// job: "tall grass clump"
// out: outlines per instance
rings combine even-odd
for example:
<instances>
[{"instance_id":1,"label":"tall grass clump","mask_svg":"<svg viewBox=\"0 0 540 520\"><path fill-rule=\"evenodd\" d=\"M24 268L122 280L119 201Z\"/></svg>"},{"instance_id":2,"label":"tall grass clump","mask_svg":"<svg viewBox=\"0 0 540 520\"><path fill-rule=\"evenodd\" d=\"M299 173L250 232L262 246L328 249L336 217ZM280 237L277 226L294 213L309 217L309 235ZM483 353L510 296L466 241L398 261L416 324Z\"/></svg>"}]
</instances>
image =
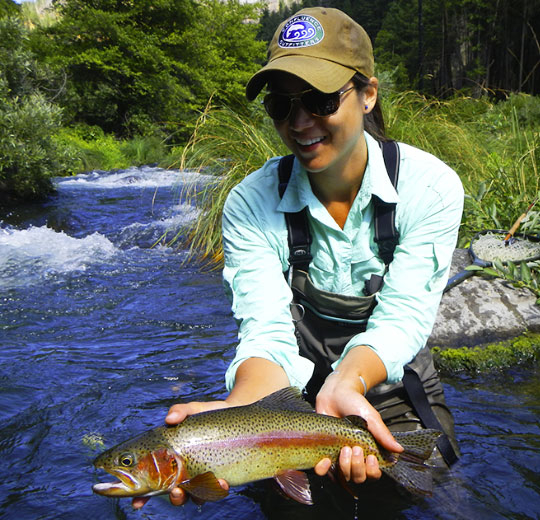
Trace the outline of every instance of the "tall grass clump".
<instances>
[{"instance_id":1,"label":"tall grass clump","mask_svg":"<svg viewBox=\"0 0 540 520\"><path fill-rule=\"evenodd\" d=\"M215 107L209 103L198 119L195 130L178 163L170 165L186 169L190 169L215 176L215 182L210 182L202 192L197 193L194 188L187 188L188 193L184 193L201 211L201 217L194 222L186 237L181 241L189 246L191 258L196 258L213 265L219 265L222 260L221 231L221 221L223 205L230 190L247 175L262 166L269 158L287 153L286 149L277 135L270 120L258 105L250 115L243 115L225 107Z\"/></svg>"},{"instance_id":2,"label":"tall grass clump","mask_svg":"<svg viewBox=\"0 0 540 520\"><path fill-rule=\"evenodd\" d=\"M460 240L460 245L464 245L474 232L488 228L510 228L512 224L534 198L539 190L538 171L539 167L540 125L540 99L526 95L511 95L505 101L494 102L487 98L475 99L461 95L445 100L430 99L414 92L389 94L384 103L388 133L393 138L413 145L432 153L456 170L463 183L466 195Z\"/></svg>"}]
</instances>

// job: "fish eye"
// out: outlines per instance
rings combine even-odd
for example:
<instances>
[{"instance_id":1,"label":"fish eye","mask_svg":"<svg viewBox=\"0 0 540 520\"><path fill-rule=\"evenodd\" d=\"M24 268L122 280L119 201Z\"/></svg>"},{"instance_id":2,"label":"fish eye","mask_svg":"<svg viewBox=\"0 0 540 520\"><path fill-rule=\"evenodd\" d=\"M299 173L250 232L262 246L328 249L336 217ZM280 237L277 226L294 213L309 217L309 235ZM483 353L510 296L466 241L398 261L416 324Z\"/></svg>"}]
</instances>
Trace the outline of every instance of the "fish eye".
<instances>
[{"instance_id":1,"label":"fish eye","mask_svg":"<svg viewBox=\"0 0 540 520\"><path fill-rule=\"evenodd\" d=\"M119 456L119 464L125 467L130 467L133 465L134 461L134 456L130 453L125 453Z\"/></svg>"}]
</instances>

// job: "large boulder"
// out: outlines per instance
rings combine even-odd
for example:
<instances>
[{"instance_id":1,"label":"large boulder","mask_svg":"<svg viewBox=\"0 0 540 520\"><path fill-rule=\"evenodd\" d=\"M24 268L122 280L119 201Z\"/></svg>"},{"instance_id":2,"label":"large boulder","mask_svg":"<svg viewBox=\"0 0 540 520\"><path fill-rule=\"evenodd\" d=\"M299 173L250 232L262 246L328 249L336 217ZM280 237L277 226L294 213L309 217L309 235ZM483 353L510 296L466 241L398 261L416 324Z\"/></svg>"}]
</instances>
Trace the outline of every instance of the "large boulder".
<instances>
[{"instance_id":1,"label":"large boulder","mask_svg":"<svg viewBox=\"0 0 540 520\"><path fill-rule=\"evenodd\" d=\"M510 283L504 280L476 275L449 290L443 296L432 334L428 342L429 347L452 348L477 345L516 337L526 331L540 332L540 306L536 304L537 297L528 289L516 288ZM471 263L467 250L455 249L450 276L462 270Z\"/></svg>"}]
</instances>

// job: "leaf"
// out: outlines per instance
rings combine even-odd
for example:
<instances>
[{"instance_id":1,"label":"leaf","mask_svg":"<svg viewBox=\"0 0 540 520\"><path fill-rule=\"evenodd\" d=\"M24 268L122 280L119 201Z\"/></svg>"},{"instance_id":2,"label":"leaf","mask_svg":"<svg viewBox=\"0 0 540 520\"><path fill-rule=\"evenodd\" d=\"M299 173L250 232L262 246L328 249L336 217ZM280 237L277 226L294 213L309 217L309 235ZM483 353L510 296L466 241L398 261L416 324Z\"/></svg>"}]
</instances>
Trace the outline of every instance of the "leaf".
<instances>
[{"instance_id":1,"label":"leaf","mask_svg":"<svg viewBox=\"0 0 540 520\"><path fill-rule=\"evenodd\" d=\"M526 262L521 262L520 273L521 280L526 284L530 284L532 279L531 275L531 271L529 267Z\"/></svg>"},{"instance_id":2,"label":"leaf","mask_svg":"<svg viewBox=\"0 0 540 520\"><path fill-rule=\"evenodd\" d=\"M493 262L493 266L497 269L496 270L502 273L506 273L506 269L504 267L502 263L499 259L495 259Z\"/></svg>"},{"instance_id":3,"label":"leaf","mask_svg":"<svg viewBox=\"0 0 540 520\"><path fill-rule=\"evenodd\" d=\"M484 269L483 267L476 265L470 265L465 268L466 271L483 271Z\"/></svg>"},{"instance_id":4,"label":"leaf","mask_svg":"<svg viewBox=\"0 0 540 520\"><path fill-rule=\"evenodd\" d=\"M481 201L485 194L487 190L486 184L485 182L481 182L479 185L478 190L478 194L477 192L476 199L479 201Z\"/></svg>"},{"instance_id":5,"label":"leaf","mask_svg":"<svg viewBox=\"0 0 540 520\"><path fill-rule=\"evenodd\" d=\"M518 276L517 268L515 263L509 261L507 265L508 265L508 272L511 277L516 280L519 279Z\"/></svg>"},{"instance_id":6,"label":"leaf","mask_svg":"<svg viewBox=\"0 0 540 520\"><path fill-rule=\"evenodd\" d=\"M492 268L487 267L489 268L484 268L483 271L486 274L496 277L500 277L501 275L502 274L498 271Z\"/></svg>"}]
</instances>

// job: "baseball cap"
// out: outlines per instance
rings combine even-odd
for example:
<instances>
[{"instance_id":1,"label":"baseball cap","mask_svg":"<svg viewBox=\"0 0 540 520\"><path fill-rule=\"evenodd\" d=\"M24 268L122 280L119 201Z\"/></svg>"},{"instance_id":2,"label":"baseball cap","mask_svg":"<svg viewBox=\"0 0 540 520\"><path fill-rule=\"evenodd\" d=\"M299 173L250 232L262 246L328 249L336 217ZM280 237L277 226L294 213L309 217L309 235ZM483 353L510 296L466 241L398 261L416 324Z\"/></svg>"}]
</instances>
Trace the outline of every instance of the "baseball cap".
<instances>
[{"instance_id":1,"label":"baseball cap","mask_svg":"<svg viewBox=\"0 0 540 520\"><path fill-rule=\"evenodd\" d=\"M303 9L283 22L276 31L268 49L268 63L250 78L246 87L246 95L249 100L255 99L266 83L273 72L280 71L295 75L322 92L329 93L337 91L358 72L369 78L374 75L374 64L372 44L365 30L351 18L340 10L332 8L316 7Z\"/></svg>"}]
</instances>

